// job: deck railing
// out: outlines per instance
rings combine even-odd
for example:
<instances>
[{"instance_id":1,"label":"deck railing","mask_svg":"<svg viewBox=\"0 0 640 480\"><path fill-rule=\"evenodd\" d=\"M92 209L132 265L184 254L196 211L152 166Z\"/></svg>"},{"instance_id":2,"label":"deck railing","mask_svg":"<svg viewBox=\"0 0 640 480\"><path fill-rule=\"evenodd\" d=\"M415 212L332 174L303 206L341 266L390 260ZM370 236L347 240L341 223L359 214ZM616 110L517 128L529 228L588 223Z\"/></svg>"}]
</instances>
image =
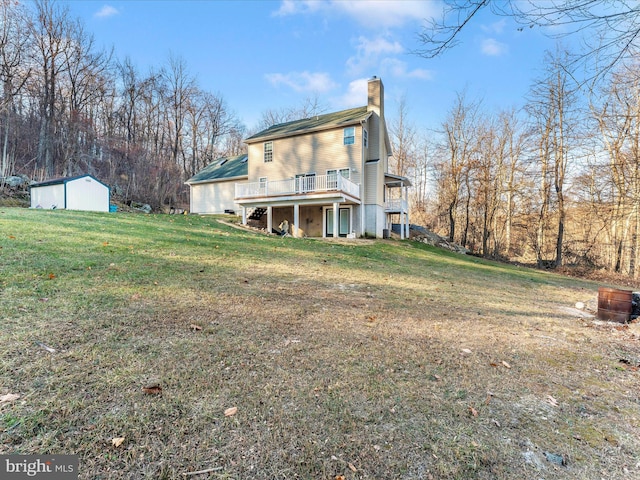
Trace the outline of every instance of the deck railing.
<instances>
[{"instance_id":1,"label":"deck railing","mask_svg":"<svg viewBox=\"0 0 640 480\"><path fill-rule=\"evenodd\" d=\"M399 198L395 199L388 199L385 204L385 211L390 212L408 212L408 205L406 200Z\"/></svg>"},{"instance_id":2,"label":"deck railing","mask_svg":"<svg viewBox=\"0 0 640 480\"><path fill-rule=\"evenodd\" d=\"M354 183L341 175L333 174L328 175L304 176L289 179L261 182L257 182L241 184L236 183L235 188L235 198L268 197L299 194L317 193L337 191L345 193L356 198L360 198L360 186Z\"/></svg>"}]
</instances>

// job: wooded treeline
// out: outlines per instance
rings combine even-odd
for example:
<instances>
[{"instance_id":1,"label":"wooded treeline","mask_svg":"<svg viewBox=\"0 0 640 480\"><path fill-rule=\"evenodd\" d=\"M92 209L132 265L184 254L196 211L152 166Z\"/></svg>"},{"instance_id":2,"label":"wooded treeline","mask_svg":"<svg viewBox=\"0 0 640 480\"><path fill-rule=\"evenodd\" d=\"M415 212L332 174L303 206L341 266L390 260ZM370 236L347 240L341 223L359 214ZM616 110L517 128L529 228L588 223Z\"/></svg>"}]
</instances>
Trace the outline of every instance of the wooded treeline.
<instances>
[{"instance_id":1,"label":"wooded treeline","mask_svg":"<svg viewBox=\"0 0 640 480\"><path fill-rule=\"evenodd\" d=\"M437 132L420 133L407 120L406 108L403 103L391 128L395 156L392 166L395 173L408 176L413 182L412 221L423 224L483 256L533 263L546 268L570 265L604 269L638 278L640 177L640 64L619 65L605 80L594 84L577 84L568 67L576 59L565 50L546 54L544 74L533 83L523 107L494 113L485 111L481 102L468 99L466 93L460 93Z\"/></svg>"},{"instance_id":2,"label":"wooded treeline","mask_svg":"<svg viewBox=\"0 0 640 480\"><path fill-rule=\"evenodd\" d=\"M117 59L113 52L98 49L91 35L78 20L71 17L68 9L52 1L42 0L24 5L13 0L0 0L0 178L19 173L36 180L89 173L108 184L126 200L139 200L157 206L188 201L188 190L182 183L218 156L242 153L243 127L233 115L222 96L201 89L182 58L170 55L165 64L154 71L141 73L131 59Z\"/></svg>"},{"instance_id":3,"label":"wooded treeline","mask_svg":"<svg viewBox=\"0 0 640 480\"><path fill-rule=\"evenodd\" d=\"M388 121L394 150L390 171L412 179L412 222L422 224L479 254L551 267L573 264L606 269L637 278L640 234L640 64L620 64L597 84L577 83L569 67L576 59L561 49L545 58L545 73L535 80L523 106L499 112L488 112L479 100L471 100L461 91L437 131L419 131L409 120L406 102L402 101L394 120ZM188 191L183 182L219 156L243 153L246 132L221 95L201 89L182 57L170 55L158 69L142 73L131 59L118 59L114 52L98 49L90 32L61 5L49 0L24 4L11 0L0 0L0 179L18 173L35 180L89 173L108 184L121 199L148 202L155 207L188 202ZM326 108L314 97L298 108L264 112L260 127L324 112Z\"/></svg>"}]
</instances>

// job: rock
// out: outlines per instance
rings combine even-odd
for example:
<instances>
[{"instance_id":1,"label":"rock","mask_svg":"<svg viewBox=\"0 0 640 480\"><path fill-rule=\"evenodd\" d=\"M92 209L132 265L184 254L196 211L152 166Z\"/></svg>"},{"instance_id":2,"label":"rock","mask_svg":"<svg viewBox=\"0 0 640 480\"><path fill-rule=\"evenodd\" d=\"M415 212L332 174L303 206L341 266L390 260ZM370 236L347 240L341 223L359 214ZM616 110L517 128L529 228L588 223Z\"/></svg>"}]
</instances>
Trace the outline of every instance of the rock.
<instances>
[{"instance_id":1,"label":"rock","mask_svg":"<svg viewBox=\"0 0 640 480\"><path fill-rule=\"evenodd\" d=\"M20 176L10 176L2 179L2 182L6 185L13 188L19 187L28 184L29 180L27 178Z\"/></svg>"},{"instance_id":2,"label":"rock","mask_svg":"<svg viewBox=\"0 0 640 480\"><path fill-rule=\"evenodd\" d=\"M423 227L415 225L410 225L410 236L413 240L446 249L457 253L468 254L470 251L464 247L454 243Z\"/></svg>"},{"instance_id":3,"label":"rock","mask_svg":"<svg viewBox=\"0 0 640 480\"><path fill-rule=\"evenodd\" d=\"M585 303L583 302L578 302L575 304L575 308L580 310L584 310L585 308Z\"/></svg>"},{"instance_id":4,"label":"rock","mask_svg":"<svg viewBox=\"0 0 640 480\"><path fill-rule=\"evenodd\" d=\"M136 202L132 202L131 204L131 208L135 210L141 211L148 214L152 212L152 208L150 205Z\"/></svg>"},{"instance_id":5,"label":"rock","mask_svg":"<svg viewBox=\"0 0 640 480\"><path fill-rule=\"evenodd\" d=\"M563 456L548 452L543 452L545 457L548 461L557 465L564 466L566 465L566 461Z\"/></svg>"}]
</instances>

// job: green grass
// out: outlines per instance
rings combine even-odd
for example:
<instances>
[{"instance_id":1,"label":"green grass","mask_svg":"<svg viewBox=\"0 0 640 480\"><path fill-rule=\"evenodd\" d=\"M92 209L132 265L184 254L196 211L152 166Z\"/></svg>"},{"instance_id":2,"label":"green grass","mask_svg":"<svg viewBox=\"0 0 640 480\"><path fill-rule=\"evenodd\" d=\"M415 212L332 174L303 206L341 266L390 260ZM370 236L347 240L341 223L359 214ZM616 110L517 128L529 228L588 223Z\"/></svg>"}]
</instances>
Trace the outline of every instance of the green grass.
<instances>
[{"instance_id":1,"label":"green grass","mask_svg":"<svg viewBox=\"0 0 640 480\"><path fill-rule=\"evenodd\" d=\"M418 243L390 241L339 242L267 236L221 224L216 217L85 213L4 208L0 208L0 395L20 393L18 401L0 404L0 454L79 454L81 479L184 478L183 473L210 470L193 478L410 479L637 478L640 474L638 394L640 383L634 362L640 358L640 333L634 324L626 328L575 317L561 309L596 296L595 283L454 254ZM158 380L163 395L145 395L141 388ZM564 456L565 467L547 461L544 451ZM228 407L238 407L237 415L224 416ZM118 436L126 439L118 448L111 441Z\"/></svg>"}]
</instances>

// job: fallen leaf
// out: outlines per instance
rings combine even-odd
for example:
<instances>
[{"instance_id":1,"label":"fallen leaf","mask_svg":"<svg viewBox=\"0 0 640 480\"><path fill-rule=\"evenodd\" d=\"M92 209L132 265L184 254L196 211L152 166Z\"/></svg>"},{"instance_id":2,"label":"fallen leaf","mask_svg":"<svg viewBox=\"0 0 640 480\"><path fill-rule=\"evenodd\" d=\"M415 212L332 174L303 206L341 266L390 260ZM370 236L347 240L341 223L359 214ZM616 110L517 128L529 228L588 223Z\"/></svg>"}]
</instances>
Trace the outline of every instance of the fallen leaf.
<instances>
[{"instance_id":1,"label":"fallen leaf","mask_svg":"<svg viewBox=\"0 0 640 480\"><path fill-rule=\"evenodd\" d=\"M145 394L152 395L157 395L162 393L162 388L158 383L154 383L144 387L142 389Z\"/></svg>"},{"instance_id":2,"label":"fallen leaf","mask_svg":"<svg viewBox=\"0 0 640 480\"><path fill-rule=\"evenodd\" d=\"M15 394L10 393L0 396L0 403L11 402L16 400L20 398L20 394Z\"/></svg>"},{"instance_id":3,"label":"fallen leaf","mask_svg":"<svg viewBox=\"0 0 640 480\"><path fill-rule=\"evenodd\" d=\"M11 239L15 239L17 238L13 235L9 235L8 238Z\"/></svg>"},{"instance_id":4,"label":"fallen leaf","mask_svg":"<svg viewBox=\"0 0 640 480\"><path fill-rule=\"evenodd\" d=\"M356 471L357 473L357 468L351 463L347 463L348 467L351 471L355 473Z\"/></svg>"},{"instance_id":5,"label":"fallen leaf","mask_svg":"<svg viewBox=\"0 0 640 480\"><path fill-rule=\"evenodd\" d=\"M53 279L57 277L56 276L54 273L49 273L48 276L49 279Z\"/></svg>"},{"instance_id":6,"label":"fallen leaf","mask_svg":"<svg viewBox=\"0 0 640 480\"><path fill-rule=\"evenodd\" d=\"M341 475L337 475L335 478L335 480L345 480L345 476Z\"/></svg>"},{"instance_id":7,"label":"fallen leaf","mask_svg":"<svg viewBox=\"0 0 640 480\"><path fill-rule=\"evenodd\" d=\"M41 342L36 342L37 346L38 345L50 353L54 353L57 351L53 348L48 346Z\"/></svg>"},{"instance_id":8,"label":"fallen leaf","mask_svg":"<svg viewBox=\"0 0 640 480\"><path fill-rule=\"evenodd\" d=\"M103 246L105 247L109 245L109 242L105 242L107 241L103 242Z\"/></svg>"},{"instance_id":9,"label":"fallen leaf","mask_svg":"<svg viewBox=\"0 0 640 480\"><path fill-rule=\"evenodd\" d=\"M474 407L470 406L469 407L469 412L473 417L477 417L478 416L478 412Z\"/></svg>"},{"instance_id":10,"label":"fallen leaf","mask_svg":"<svg viewBox=\"0 0 640 480\"><path fill-rule=\"evenodd\" d=\"M556 407L558 406L558 402L555 398L550 395L547 395L546 399L547 403L548 403L553 406Z\"/></svg>"},{"instance_id":11,"label":"fallen leaf","mask_svg":"<svg viewBox=\"0 0 640 480\"><path fill-rule=\"evenodd\" d=\"M225 410L224 413L225 416L228 417L232 416L236 414L238 409L237 407L230 407Z\"/></svg>"},{"instance_id":12,"label":"fallen leaf","mask_svg":"<svg viewBox=\"0 0 640 480\"><path fill-rule=\"evenodd\" d=\"M492 362L489 364L493 367L497 367L500 365L496 364L498 363Z\"/></svg>"},{"instance_id":13,"label":"fallen leaf","mask_svg":"<svg viewBox=\"0 0 640 480\"><path fill-rule=\"evenodd\" d=\"M45 297L43 297L39 299L39 301L44 302L45 302L49 301L49 298Z\"/></svg>"},{"instance_id":14,"label":"fallen leaf","mask_svg":"<svg viewBox=\"0 0 640 480\"><path fill-rule=\"evenodd\" d=\"M193 331L198 331L202 330L202 327L198 325L194 324L191 324L190 327Z\"/></svg>"},{"instance_id":15,"label":"fallen leaf","mask_svg":"<svg viewBox=\"0 0 640 480\"><path fill-rule=\"evenodd\" d=\"M502 365L506 367L507 369L511 369L511 368L510 364L505 361L502 361Z\"/></svg>"},{"instance_id":16,"label":"fallen leaf","mask_svg":"<svg viewBox=\"0 0 640 480\"><path fill-rule=\"evenodd\" d=\"M117 448L118 447L124 442L125 438L126 437L118 437L112 439L112 445Z\"/></svg>"}]
</instances>

